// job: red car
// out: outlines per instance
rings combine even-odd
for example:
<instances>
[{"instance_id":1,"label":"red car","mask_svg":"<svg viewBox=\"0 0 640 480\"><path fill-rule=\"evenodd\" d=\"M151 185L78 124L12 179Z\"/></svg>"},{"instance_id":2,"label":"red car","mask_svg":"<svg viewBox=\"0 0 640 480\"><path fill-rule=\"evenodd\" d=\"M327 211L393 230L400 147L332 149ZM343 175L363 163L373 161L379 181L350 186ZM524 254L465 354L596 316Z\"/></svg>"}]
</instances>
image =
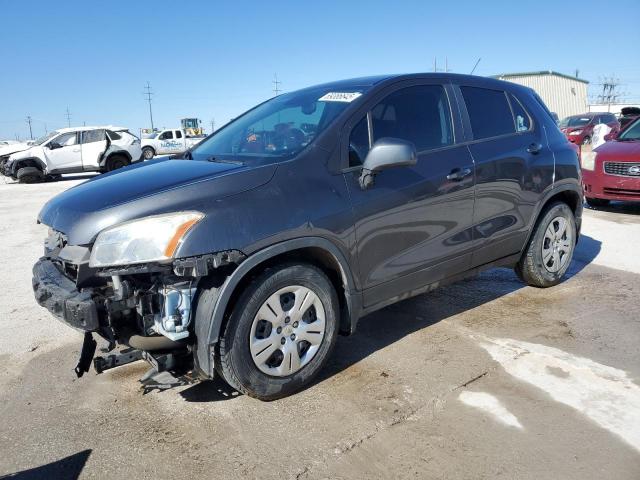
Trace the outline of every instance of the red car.
<instances>
[{"instance_id":1,"label":"red car","mask_svg":"<svg viewBox=\"0 0 640 480\"><path fill-rule=\"evenodd\" d=\"M597 113L593 112L574 116L567 117L559 123L559 127L566 136L569 141L575 144L582 145L590 144L591 142L594 127L599 124L607 124L611 129L611 134L617 134L620 130L620 124L615 115L608 113Z\"/></svg>"},{"instance_id":2,"label":"red car","mask_svg":"<svg viewBox=\"0 0 640 480\"><path fill-rule=\"evenodd\" d=\"M616 138L603 144L590 152L582 152L581 160L584 194L587 202L592 206L606 206L611 200L634 201L640 201L640 119L639 117L618 134Z\"/></svg>"}]
</instances>

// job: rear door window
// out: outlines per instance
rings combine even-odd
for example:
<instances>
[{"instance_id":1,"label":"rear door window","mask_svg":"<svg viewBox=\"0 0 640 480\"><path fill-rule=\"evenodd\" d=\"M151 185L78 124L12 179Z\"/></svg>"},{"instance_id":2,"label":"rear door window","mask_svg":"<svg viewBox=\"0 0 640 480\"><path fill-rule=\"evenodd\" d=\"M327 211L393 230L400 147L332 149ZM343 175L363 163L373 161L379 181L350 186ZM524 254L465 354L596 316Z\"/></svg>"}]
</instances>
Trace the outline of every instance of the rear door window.
<instances>
[{"instance_id":1,"label":"rear door window","mask_svg":"<svg viewBox=\"0 0 640 480\"><path fill-rule=\"evenodd\" d=\"M86 131L82 132L82 143L84 144L102 141L105 139L105 131L101 129L94 130Z\"/></svg>"},{"instance_id":2,"label":"rear door window","mask_svg":"<svg viewBox=\"0 0 640 480\"><path fill-rule=\"evenodd\" d=\"M162 140L173 139L173 132L171 131L165 131L160 135L159 140Z\"/></svg>"},{"instance_id":3,"label":"rear door window","mask_svg":"<svg viewBox=\"0 0 640 480\"><path fill-rule=\"evenodd\" d=\"M182 132L178 130L176 130L176 138L180 139L181 137L182 139Z\"/></svg>"},{"instance_id":4,"label":"rear door window","mask_svg":"<svg viewBox=\"0 0 640 480\"><path fill-rule=\"evenodd\" d=\"M414 144L418 152L442 147L453 143L452 123L448 101L444 88L439 85L424 85L404 88L392 93L373 108L371 112L373 143L383 137L392 137L410 141Z\"/></svg>"},{"instance_id":5,"label":"rear door window","mask_svg":"<svg viewBox=\"0 0 640 480\"><path fill-rule=\"evenodd\" d=\"M476 87L462 86L461 89L470 119L473 135L475 140L494 137L515 132L514 122L509 104L504 91Z\"/></svg>"}]
</instances>

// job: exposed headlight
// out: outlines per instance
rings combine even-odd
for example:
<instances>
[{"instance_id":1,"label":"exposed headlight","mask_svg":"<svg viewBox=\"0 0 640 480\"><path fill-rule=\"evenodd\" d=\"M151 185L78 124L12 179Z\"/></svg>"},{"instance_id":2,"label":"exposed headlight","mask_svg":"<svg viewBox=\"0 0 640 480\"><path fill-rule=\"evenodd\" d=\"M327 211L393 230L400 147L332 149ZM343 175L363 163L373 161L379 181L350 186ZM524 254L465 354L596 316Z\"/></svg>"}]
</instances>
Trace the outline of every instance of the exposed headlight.
<instances>
[{"instance_id":1,"label":"exposed headlight","mask_svg":"<svg viewBox=\"0 0 640 480\"><path fill-rule=\"evenodd\" d=\"M127 222L106 229L99 233L93 246L89 263L90 267L100 267L132 264L147 262L160 262L172 259L180 243L189 230L205 216L201 213L191 211L157 215Z\"/></svg>"},{"instance_id":2,"label":"exposed headlight","mask_svg":"<svg viewBox=\"0 0 640 480\"><path fill-rule=\"evenodd\" d=\"M581 163L582 169L589 170L594 170L595 166L596 156L597 158L597 152L583 152L581 155Z\"/></svg>"},{"instance_id":3,"label":"exposed headlight","mask_svg":"<svg viewBox=\"0 0 640 480\"><path fill-rule=\"evenodd\" d=\"M582 130L575 130L570 132L567 134L571 136L574 135L579 135L584 131Z\"/></svg>"}]
</instances>

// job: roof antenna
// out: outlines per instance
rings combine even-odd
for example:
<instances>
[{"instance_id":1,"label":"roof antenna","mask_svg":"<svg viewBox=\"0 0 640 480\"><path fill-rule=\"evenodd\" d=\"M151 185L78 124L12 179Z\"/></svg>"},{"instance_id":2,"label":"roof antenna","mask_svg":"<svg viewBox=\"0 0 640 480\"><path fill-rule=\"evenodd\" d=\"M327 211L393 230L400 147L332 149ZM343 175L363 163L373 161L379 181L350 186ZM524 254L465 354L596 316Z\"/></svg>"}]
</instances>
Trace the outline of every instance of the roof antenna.
<instances>
[{"instance_id":1,"label":"roof antenna","mask_svg":"<svg viewBox=\"0 0 640 480\"><path fill-rule=\"evenodd\" d=\"M479 57L474 66L471 72L470 73L471 76L474 72L476 68L481 60L481 57Z\"/></svg>"}]
</instances>

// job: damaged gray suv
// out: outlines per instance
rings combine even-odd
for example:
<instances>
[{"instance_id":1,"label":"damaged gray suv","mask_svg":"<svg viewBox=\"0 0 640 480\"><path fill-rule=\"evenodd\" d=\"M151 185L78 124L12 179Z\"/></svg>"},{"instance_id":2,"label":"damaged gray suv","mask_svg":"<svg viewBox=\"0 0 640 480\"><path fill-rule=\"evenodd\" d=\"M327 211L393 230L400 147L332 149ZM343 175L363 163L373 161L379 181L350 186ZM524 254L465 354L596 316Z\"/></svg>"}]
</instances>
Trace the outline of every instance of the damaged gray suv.
<instances>
[{"instance_id":1,"label":"damaged gray suv","mask_svg":"<svg viewBox=\"0 0 640 480\"><path fill-rule=\"evenodd\" d=\"M236 390L267 401L292 394L312 382L329 358L338 334L353 334L360 317L388 305L494 266L513 267L523 281L538 288L558 284L569 266L579 233L582 208L581 180L577 153L560 132L547 108L533 90L493 79L449 74L417 74L363 78L326 84L281 95L255 107L216 132L180 158L152 161L126 167L76 186L50 200L39 213L39 221L50 228L44 255L33 268L33 286L37 302L85 336L76 372L80 377L93 364L98 372L143 358L157 371L188 372L205 379L220 375ZM95 357L95 334L105 339L107 355Z\"/></svg>"}]
</instances>

